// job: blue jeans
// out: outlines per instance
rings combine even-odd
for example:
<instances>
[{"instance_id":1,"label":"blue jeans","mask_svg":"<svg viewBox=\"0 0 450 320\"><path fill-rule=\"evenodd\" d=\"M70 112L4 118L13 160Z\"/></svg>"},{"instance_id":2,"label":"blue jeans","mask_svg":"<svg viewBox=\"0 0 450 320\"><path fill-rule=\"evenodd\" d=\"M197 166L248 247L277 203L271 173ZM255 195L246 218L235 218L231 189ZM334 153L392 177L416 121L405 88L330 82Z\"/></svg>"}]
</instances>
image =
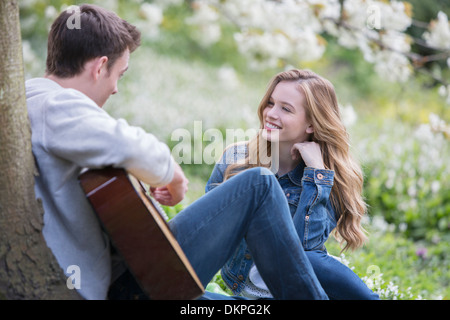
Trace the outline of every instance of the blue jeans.
<instances>
[{"instance_id":1,"label":"blue jeans","mask_svg":"<svg viewBox=\"0 0 450 320\"><path fill-rule=\"evenodd\" d=\"M220 185L187 207L170 221L170 227L204 286L208 284L217 272L231 256L244 237L258 269L275 299L328 299L304 251L293 223L285 196L276 178L269 170L262 168L254 168L242 172L228 181Z\"/></svg>"},{"instance_id":2,"label":"blue jeans","mask_svg":"<svg viewBox=\"0 0 450 320\"><path fill-rule=\"evenodd\" d=\"M311 263L316 274L329 299L334 300L379 300L379 296L368 288L364 282L350 269L324 251L317 250L315 251L305 251L306 254ZM227 296L215 293L207 292L200 298L203 300L213 300L246 299L238 296Z\"/></svg>"},{"instance_id":3,"label":"blue jeans","mask_svg":"<svg viewBox=\"0 0 450 320\"><path fill-rule=\"evenodd\" d=\"M359 277L359 276L350 269L335 258L327 254L326 251L317 250L313 251L305 251L308 258L311 263L316 274L321 284L329 298L335 300L379 300L379 296L367 287L367 286Z\"/></svg>"}]
</instances>

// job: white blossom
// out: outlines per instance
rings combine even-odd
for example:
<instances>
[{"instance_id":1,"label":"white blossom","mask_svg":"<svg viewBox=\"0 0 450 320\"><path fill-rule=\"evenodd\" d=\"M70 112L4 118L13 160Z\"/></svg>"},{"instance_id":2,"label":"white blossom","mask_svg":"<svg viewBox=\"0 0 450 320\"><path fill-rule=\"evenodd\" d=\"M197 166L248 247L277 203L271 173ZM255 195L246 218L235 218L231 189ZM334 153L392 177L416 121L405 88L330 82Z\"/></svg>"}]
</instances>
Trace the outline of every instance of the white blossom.
<instances>
[{"instance_id":1,"label":"white blossom","mask_svg":"<svg viewBox=\"0 0 450 320\"><path fill-rule=\"evenodd\" d=\"M349 104L344 106L340 105L340 111L342 120L345 126L349 127L356 123L357 117L357 115L352 105Z\"/></svg>"},{"instance_id":2,"label":"white blossom","mask_svg":"<svg viewBox=\"0 0 450 320\"><path fill-rule=\"evenodd\" d=\"M269 32L254 34L251 32L243 32L234 34L234 37L237 43L239 51L245 56L249 58L249 67L255 69L272 68L277 66L279 58L283 58L288 56L292 49L290 46L289 41L285 36L279 33L269 33Z\"/></svg>"},{"instance_id":3,"label":"white blossom","mask_svg":"<svg viewBox=\"0 0 450 320\"><path fill-rule=\"evenodd\" d=\"M142 33L144 37L153 38L159 35L159 27L163 20L163 12L161 7L157 5L149 3L142 3L140 7L140 14L144 21L139 21L137 24L143 32Z\"/></svg>"},{"instance_id":4,"label":"white blossom","mask_svg":"<svg viewBox=\"0 0 450 320\"><path fill-rule=\"evenodd\" d=\"M193 36L198 41L200 45L207 47L219 41L222 35L220 26L218 22L219 18L218 12L205 1L197 1L193 3L194 11L194 15L185 19L185 23L196 27L196 31Z\"/></svg>"},{"instance_id":5,"label":"white blossom","mask_svg":"<svg viewBox=\"0 0 450 320\"><path fill-rule=\"evenodd\" d=\"M412 21L411 17L408 15L408 11L406 7L406 3L401 1L390 1L389 3L380 1L372 1L378 6L380 6L381 10L381 18L382 22L381 27L386 30L400 31L400 32L404 31L411 25Z\"/></svg>"},{"instance_id":6,"label":"white blossom","mask_svg":"<svg viewBox=\"0 0 450 320\"><path fill-rule=\"evenodd\" d=\"M45 12L45 18L53 21L58 16L58 12L55 7L50 5L51 6L46 7Z\"/></svg>"},{"instance_id":7,"label":"white blossom","mask_svg":"<svg viewBox=\"0 0 450 320\"><path fill-rule=\"evenodd\" d=\"M220 38L219 29L214 29L224 21L231 22L240 28L234 37L240 52L249 59L249 66L260 69L279 66L281 61L285 64L313 61L322 58L327 45L321 34L328 33L336 37L339 44L347 48L360 50L366 60L374 64L377 72L387 80L404 82L411 76L413 69L407 56L411 49L411 38L403 33L411 24L411 6L400 1L362 0L345 0L343 11L339 0L286 0L280 1L258 0L198 0L193 3L194 15L188 19L188 23L198 25L203 31L203 37L197 37L202 45L212 44ZM344 24L337 24L340 20Z\"/></svg>"},{"instance_id":8,"label":"white blossom","mask_svg":"<svg viewBox=\"0 0 450 320\"><path fill-rule=\"evenodd\" d=\"M163 19L163 13L161 7L158 6L154 4L148 3L143 3L140 8L140 10L144 17L153 24L156 25L162 24L161 23Z\"/></svg>"},{"instance_id":9,"label":"white blossom","mask_svg":"<svg viewBox=\"0 0 450 320\"><path fill-rule=\"evenodd\" d=\"M379 51L374 54L375 70L379 75L389 81L394 82L405 82L410 76L412 72L412 67L407 57L399 53L390 51Z\"/></svg>"},{"instance_id":10,"label":"white blossom","mask_svg":"<svg viewBox=\"0 0 450 320\"><path fill-rule=\"evenodd\" d=\"M160 8L165 9L170 6L177 6L181 5L184 1L185 0L153 0L153 2L154 4L159 6ZM143 0L139 0L137 1L141 1Z\"/></svg>"},{"instance_id":11,"label":"white blossom","mask_svg":"<svg viewBox=\"0 0 450 320\"><path fill-rule=\"evenodd\" d=\"M437 20L431 22L430 24L429 31L426 31L423 35L423 37L426 41L428 45L434 47L438 49L442 49L446 50L450 49L450 26L447 15L444 12L440 11L437 16Z\"/></svg>"},{"instance_id":12,"label":"white blossom","mask_svg":"<svg viewBox=\"0 0 450 320\"><path fill-rule=\"evenodd\" d=\"M382 44L394 51L396 52L405 53L409 52L411 49L409 36L401 32L400 32L393 30L389 30L384 33L380 38Z\"/></svg>"},{"instance_id":13,"label":"white blossom","mask_svg":"<svg viewBox=\"0 0 450 320\"><path fill-rule=\"evenodd\" d=\"M446 122L437 115L433 113L432 112L429 116L429 120L431 129L435 132L439 132L446 133L449 135L450 135L450 125L447 125Z\"/></svg>"},{"instance_id":14,"label":"white blossom","mask_svg":"<svg viewBox=\"0 0 450 320\"><path fill-rule=\"evenodd\" d=\"M440 189L440 181L436 180L432 182L431 185L431 190L433 193L437 193Z\"/></svg>"},{"instance_id":15,"label":"white blossom","mask_svg":"<svg viewBox=\"0 0 450 320\"><path fill-rule=\"evenodd\" d=\"M219 79L226 87L231 88L237 88L240 83L238 77L234 68L229 66L222 66L218 71L218 77Z\"/></svg>"},{"instance_id":16,"label":"white blossom","mask_svg":"<svg viewBox=\"0 0 450 320\"><path fill-rule=\"evenodd\" d=\"M438 90L438 94L442 97L446 99L447 104L450 104L450 85L444 86L446 85L441 85Z\"/></svg>"}]
</instances>

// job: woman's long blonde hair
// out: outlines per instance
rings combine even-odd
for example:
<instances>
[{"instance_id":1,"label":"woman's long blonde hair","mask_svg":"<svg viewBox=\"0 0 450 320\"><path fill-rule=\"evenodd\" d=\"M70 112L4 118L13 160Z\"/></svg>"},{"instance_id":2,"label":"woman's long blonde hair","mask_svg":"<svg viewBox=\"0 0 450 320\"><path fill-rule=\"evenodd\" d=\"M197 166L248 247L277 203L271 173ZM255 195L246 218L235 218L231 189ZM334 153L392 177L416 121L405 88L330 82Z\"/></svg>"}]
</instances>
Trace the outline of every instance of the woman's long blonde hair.
<instances>
[{"instance_id":1,"label":"woman's long blonde hair","mask_svg":"<svg viewBox=\"0 0 450 320\"><path fill-rule=\"evenodd\" d=\"M366 204L362 197L363 181L363 176L361 168L357 162L353 159L349 149L349 136L341 120L337 99L333 85L327 80L308 70L292 70L278 73L269 84L268 89L259 106L258 111L261 129L264 128L263 110L267 107L270 98L277 84L283 81L289 81L298 83L298 90L304 94L306 103L305 107L307 119L312 123L314 130L310 140L319 144L322 152L325 168L335 171L334 182L331 192L330 199L338 217L336 238L346 246L341 250L355 249L363 245L366 239L365 231L361 225L362 218L366 211ZM253 167L270 167L271 143L261 137L261 131L248 142L248 154L243 162L230 164L224 174L225 180L243 170Z\"/></svg>"}]
</instances>

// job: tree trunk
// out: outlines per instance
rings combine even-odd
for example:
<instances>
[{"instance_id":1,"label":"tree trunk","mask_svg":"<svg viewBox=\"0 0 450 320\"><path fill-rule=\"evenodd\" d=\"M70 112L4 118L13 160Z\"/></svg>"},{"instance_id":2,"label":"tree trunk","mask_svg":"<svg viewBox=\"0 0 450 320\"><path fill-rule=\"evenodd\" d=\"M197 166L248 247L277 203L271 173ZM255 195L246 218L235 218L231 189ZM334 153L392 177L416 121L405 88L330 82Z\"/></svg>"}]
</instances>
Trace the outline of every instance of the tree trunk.
<instances>
[{"instance_id":1,"label":"tree trunk","mask_svg":"<svg viewBox=\"0 0 450 320\"><path fill-rule=\"evenodd\" d=\"M0 0L0 165L0 299L67 299L80 298L75 290L68 289L64 272L59 266L47 245L42 235L43 217L43 208L35 198L34 183L35 166L31 148L31 133L26 106L18 2L13 0Z\"/></svg>"}]
</instances>

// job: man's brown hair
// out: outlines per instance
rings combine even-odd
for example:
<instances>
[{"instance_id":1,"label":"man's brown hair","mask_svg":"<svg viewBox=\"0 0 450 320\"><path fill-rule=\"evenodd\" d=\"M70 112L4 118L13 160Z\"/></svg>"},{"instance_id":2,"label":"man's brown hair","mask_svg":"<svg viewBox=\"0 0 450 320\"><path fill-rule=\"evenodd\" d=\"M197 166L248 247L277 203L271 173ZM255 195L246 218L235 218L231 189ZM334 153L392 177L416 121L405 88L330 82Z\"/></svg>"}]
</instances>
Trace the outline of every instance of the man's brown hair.
<instances>
[{"instance_id":1,"label":"man's brown hair","mask_svg":"<svg viewBox=\"0 0 450 320\"><path fill-rule=\"evenodd\" d=\"M46 73L50 74L63 78L72 77L82 72L85 63L90 60L99 57L104 56L108 56L108 71L116 60L124 53L127 48L132 52L140 45L140 32L132 25L119 17L114 13L98 6L85 4L75 8L76 10L67 10L61 13L52 25L48 39L48 49L46 65ZM75 18L78 22L78 26L71 25L71 21ZM79 15L76 17L71 17L74 15Z\"/></svg>"}]
</instances>

